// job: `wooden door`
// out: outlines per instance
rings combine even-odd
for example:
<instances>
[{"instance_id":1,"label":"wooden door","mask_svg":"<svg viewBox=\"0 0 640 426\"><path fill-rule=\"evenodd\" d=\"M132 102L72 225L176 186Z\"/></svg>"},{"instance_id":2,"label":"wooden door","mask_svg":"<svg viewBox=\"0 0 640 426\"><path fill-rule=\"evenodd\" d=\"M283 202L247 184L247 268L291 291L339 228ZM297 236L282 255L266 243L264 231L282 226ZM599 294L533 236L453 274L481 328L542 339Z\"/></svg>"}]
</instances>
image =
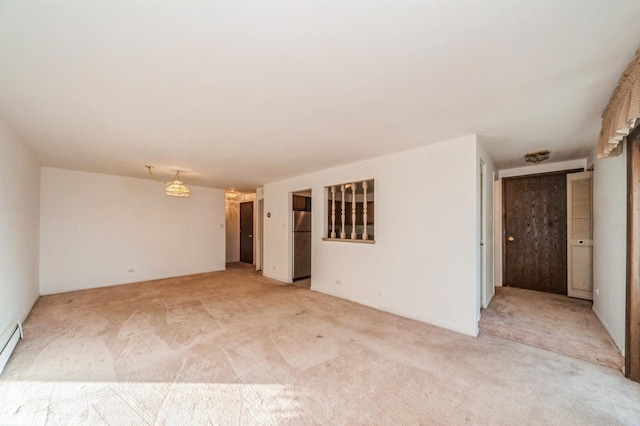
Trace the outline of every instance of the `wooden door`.
<instances>
[{"instance_id":1,"label":"wooden door","mask_svg":"<svg viewBox=\"0 0 640 426\"><path fill-rule=\"evenodd\" d=\"M244 202L240 203L240 262L253 263L253 208L253 201L249 202Z\"/></svg>"},{"instance_id":2,"label":"wooden door","mask_svg":"<svg viewBox=\"0 0 640 426\"><path fill-rule=\"evenodd\" d=\"M504 262L503 275L503 285L538 291L567 295L567 215L566 192L566 172L556 173L508 178L503 180L503 256Z\"/></svg>"},{"instance_id":3,"label":"wooden door","mask_svg":"<svg viewBox=\"0 0 640 426\"><path fill-rule=\"evenodd\" d=\"M579 173L572 173L567 175L567 205L568 211L567 215L568 245L567 264L568 272L567 295L571 297L593 300L593 232L592 209L593 199L592 180L593 172L588 171Z\"/></svg>"}]
</instances>

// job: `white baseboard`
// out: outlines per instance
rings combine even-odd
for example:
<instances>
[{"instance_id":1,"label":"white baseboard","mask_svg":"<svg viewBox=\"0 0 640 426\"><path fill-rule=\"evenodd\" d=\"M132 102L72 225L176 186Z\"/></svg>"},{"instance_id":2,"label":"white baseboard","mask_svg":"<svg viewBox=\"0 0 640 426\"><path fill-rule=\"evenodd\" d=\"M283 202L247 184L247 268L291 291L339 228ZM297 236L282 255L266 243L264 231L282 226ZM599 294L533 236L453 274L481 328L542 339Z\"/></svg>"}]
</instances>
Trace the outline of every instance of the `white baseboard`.
<instances>
[{"instance_id":1,"label":"white baseboard","mask_svg":"<svg viewBox=\"0 0 640 426\"><path fill-rule=\"evenodd\" d=\"M493 292L487 301L486 300L484 306L483 304L483 309L487 309L489 306L495 295L495 288Z\"/></svg>"},{"instance_id":2,"label":"white baseboard","mask_svg":"<svg viewBox=\"0 0 640 426\"><path fill-rule=\"evenodd\" d=\"M475 329L470 329L451 324L426 317L418 316L395 309L383 306L378 306L366 303L339 295L331 291L324 288L312 286L311 290L326 294L335 297L353 302L365 306L385 312L411 319L446 329L474 337L477 337L479 333L479 329L476 323Z\"/></svg>"},{"instance_id":3,"label":"white baseboard","mask_svg":"<svg viewBox=\"0 0 640 426\"><path fill-rule=\"evenodd\" d=\"M290 284L294 281L287 281L286 279L282 279L282 277L274 276L271 275L267 273L263 270L262 273L263 277L264 277L278 281L282 282L283 283Z\"/></svg>"},{"instance_id":4,"label":"white baseboard","mask_svg":"<svg viewBox=\"0 0 640 426\"><path fill-rule=\"evenodd\" d=\"M16 346L19 340L22 336L22 330L20 325L16 323L13 323L8 326L0 336L0 372L1 374L8 360Z\"/></svg>"},{"instance_id":5,"label":"white baseboard","mask_svg":"<svg viewBox=\"0 0 640 426\"><path fill-rule=\"evenodd\" d=\"M610 327L597 310L594 305L592 308L592 310L607 332L623 356L625 356L624 343L619 342L618 340L615 336Z\"/></svg>"}]
</instances>

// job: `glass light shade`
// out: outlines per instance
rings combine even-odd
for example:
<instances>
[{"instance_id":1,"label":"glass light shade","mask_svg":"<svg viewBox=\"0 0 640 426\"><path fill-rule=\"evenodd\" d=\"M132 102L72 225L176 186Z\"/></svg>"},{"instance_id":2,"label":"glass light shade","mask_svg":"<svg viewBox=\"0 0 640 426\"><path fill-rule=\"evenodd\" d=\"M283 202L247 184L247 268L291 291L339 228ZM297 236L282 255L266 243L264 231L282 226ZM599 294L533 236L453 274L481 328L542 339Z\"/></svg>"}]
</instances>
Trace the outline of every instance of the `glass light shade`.
<instances>
[{"instance_id":1,"label":"glass light shade","mask_svg":"<svg viewBox=\"0 0 640 426\"><path fill-rule=\"evenodd\" d=\"M177 180L173 180L171 184L166 187L166 194L168 195L175 196L186 197L190 196L190 189L184 185L181 181Z\"/></svg>"}]
</instances>

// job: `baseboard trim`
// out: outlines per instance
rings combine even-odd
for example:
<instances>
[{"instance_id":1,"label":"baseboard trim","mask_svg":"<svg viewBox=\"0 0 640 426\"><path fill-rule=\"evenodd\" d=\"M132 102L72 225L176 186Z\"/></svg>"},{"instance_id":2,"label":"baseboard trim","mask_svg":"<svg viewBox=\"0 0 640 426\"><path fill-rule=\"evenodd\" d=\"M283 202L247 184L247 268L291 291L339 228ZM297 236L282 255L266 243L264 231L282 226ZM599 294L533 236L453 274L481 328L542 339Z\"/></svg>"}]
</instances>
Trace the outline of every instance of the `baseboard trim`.
<instances>
[{"instance_id":1,"label":"baseboard trim","mask_svg":"<svg viewBox=\"0 0 640 426\"><path fill-rule=\"evenodd\" d=\"M290 284L294 282L292 281L283 280L282 277L273 276L269 274L264 272L264 269L262 272L263 277L264 277L281 282L286 284Z\"/></svg>"},{"instance_id":2,"label":"baseboard trim","mask_svg":"<svg viewBox=\"0 0 640 426\"><path fill-rule=\"evenodd\" d=\"M0 336L0 374L3 371L5 366L22 336L22 329L21 324L17 323L10 323L6 328Z\"/></svg>"},{"instance_id":3,"label":"baseboard trim","mask_svg":"<svg viewBox=\"0 0 640 426\"><path fill-rule=\"evenodd\" d=\"M607 323L603 318L594 305L592 308L592 310L605 329L616 346L619 350L622 355L625 356L624 345L619 342L614 335L610 327Z\"/></svg>"},{"instance_id":4,"label":"baseboard trim","mask_svg":"<svg viewBox=\"0 0 640 426\"><path fill-rule=\"evenodd\" d=\"M490 304L493 299L495 295L495 287L493 292L487 301L485 301L485 305L483 305L483 309L487 309L490 305Z\"/></svg>"},{"instance_id":5,"label":"baseboard trim","mask_svg":"<svg viewBox=\"0 0 640 426\"><path fill-rule=\"evenodd\" d=\"M312 285L311 290L331 296L346 300L365 306L395 315L414 320L463 334L473 337L477 337L479 334L479 329L476 323L475 329L470 329L456 325L426 317L410 314L400 310L383 306L379 306L371 304L339 295L325 288Z\"/></svg>"},{"instance_id":6,"label":"baseboard trim","mask_svg":"<svg viewBox=\"0 0 640 426\"><path fill-rule=\"evenodd\" d=\"M206 271L194 272L176 276L156 277L141 277L135 281L130 281L118 283L105 283L87 287L62 287L58 288L54 291L47 290L43 290L41 284L39 290L41 296L68 293L79 291L90 290L101 288L112 287L158 281L187 277L209 274L212 273L225 271L226 267L224 265L220 268Z\"/></svg>"}]
</instances>

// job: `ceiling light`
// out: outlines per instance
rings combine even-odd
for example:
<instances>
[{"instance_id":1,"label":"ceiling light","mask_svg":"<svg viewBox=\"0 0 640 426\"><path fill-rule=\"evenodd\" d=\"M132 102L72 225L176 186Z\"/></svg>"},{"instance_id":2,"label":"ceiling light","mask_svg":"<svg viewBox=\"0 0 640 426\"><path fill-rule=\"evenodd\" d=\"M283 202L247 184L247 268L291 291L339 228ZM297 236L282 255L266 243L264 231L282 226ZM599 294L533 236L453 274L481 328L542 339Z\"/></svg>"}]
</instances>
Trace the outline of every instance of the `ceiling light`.
<instances>
[{"instance_id":1,"label":"ceiling light","mask_svg":"<svg viewBox=\"0 0 640 426\"><path fill-rule=\"evenodd\" d=\"M164 182L159 180L153 175L152 171L153 165L145 165L153 179L166 186L165 195L184 197L190 196L190 189L186 186L179 179L179 169L175 174L171 181Z\"/></svg>"},{"instance_id":2,"label":"ceiling light","mask_svg":"<svg viewBox=\"0 0 640 426\"><path fill-rule=\"evenodd\" d=\"M549 158L550 151L546 150L542 150L538 151L525 154L524 158L526 162L531 162L537 164Z\"/></svg>"}]
</instances>

